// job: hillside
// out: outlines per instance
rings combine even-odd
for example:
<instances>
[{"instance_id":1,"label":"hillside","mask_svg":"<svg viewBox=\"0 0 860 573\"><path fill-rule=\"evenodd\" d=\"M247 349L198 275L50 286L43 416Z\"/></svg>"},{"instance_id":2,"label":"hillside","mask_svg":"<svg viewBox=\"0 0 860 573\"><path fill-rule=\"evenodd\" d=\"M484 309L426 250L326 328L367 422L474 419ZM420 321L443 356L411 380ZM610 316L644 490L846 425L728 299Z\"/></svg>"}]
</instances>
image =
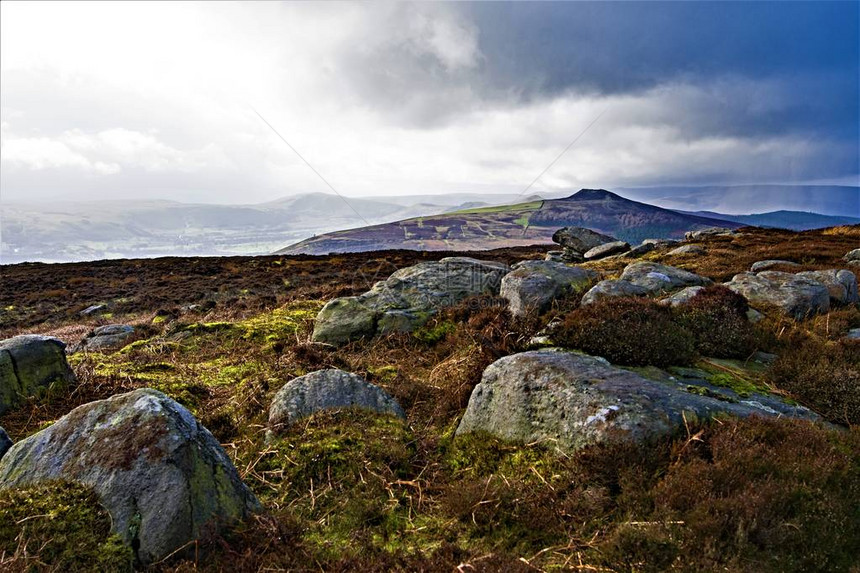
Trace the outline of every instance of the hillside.
<instances>
[{"instance_id":1,"label":"hillside","mask_svg":"<svg viewBox=\"0 0 860 573\"><path fill-rule=\"evenodd\" d=\"M500 291L463 299L412 331L372 335L338 347L313 342L324 304L365 291L397 270L426 269L450 254L481 258L491 270L525 260L543 264L544 246L477 252L393 251L326 256L188 257L6 266L0 276L0 339L22 334L51 335L66 343L73 382L54 383L4 409L8 394L0 393L0 563L2 571L291 571L609 571L853 571L859 539L860 355L846 333L860 326L860 306L846 304L799 322L770 307L755 325L747 320L746 303L720 286L707 288L683 306L667 308L645 298L618 298L584 307L582 291L562 294L547 310L516 318ZM860 227L801 232L754 228L699 241L700 255L670 254L671 246L650 252L639 263L668 265L723 282L764 258L797 261L791 272L847 268L843 255L858 246ZM479 422L476 413L491 381L509 380L546 418L572 419L568 433L615 427L620 437L583 446L552 439L512 439L460 429ZM273 424L269 409L292 384L333 368L351 374L395 407L381 413L348 408L314 412L286 430ZM261 504L232 528L201 531L165 547L160 536L137 534L174 525L158 516L204 513L214 506L233 507L235 487L213 488L209 476L230 476ZM640 412L669 407L675 428L646 440L623 441L630 399ZM34 466L81 475L98 467L104 479L1 487L5 480L15 483ZM170 424L191 423L207 449L171 457L163 449L188 440ZM570 268L615 278L632 260L607 259ZM134 329L113 346L96 347L94 330L112 324ZM131 496L137 521L116 531L116 502ZM704 407L726 412L715 421L674 410L679 401L705 415ZM635 388L602 408L614 379ZM509 398L499 423L522 414L523 404ZM202 466L212 448L223 450L217 466ZM663 424L664 417L644 417L633 428ZM548 329L559 352L534 336ZM96 303L105 305L98 313L80 314ZM33 366L16 361L15 376ZM146 492L138 497L115 481ZM97 497L107 487L116 497Z\"/></svg>"},{"instance_id":2,"label":"hillside","mask_svg":"<svg viewBox=\"0 0 860 573\"><path fill-rule=\"evenodd\" d=\"M323 234L277 251L284 254L322 254L342 252L358 252L396 248L419 250L478 250L550 243L553 232L562 226L584 226L632 243L648 238L679 238L688 230L715 226L738 228L740 224L702 216L684 214L623 198L609 191L584 189L567 198L532 201L504 206L482 207Z\"/></svg>"}]
</instances>

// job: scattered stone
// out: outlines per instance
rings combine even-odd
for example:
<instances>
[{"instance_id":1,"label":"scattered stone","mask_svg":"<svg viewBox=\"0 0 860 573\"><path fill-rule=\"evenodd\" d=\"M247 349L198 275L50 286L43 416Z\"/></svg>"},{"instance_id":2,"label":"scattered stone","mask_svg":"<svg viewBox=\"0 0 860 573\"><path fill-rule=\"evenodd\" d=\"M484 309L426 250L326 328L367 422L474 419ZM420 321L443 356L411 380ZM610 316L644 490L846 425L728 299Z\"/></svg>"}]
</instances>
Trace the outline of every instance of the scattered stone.
<instances>
[{"instance_id":1,"label":"scattered stone","mask_svg":"<svg viewBox=\"0 0 860 573\"><path fill-rule=\"evenodd\" d=\"M387 393L377 386L369 383L360 376L337 369L327 369L313 372L292 380L277 392L270 407L269 414L269 430L276 434L301 419L323 410L347 408L359 408L381 413L391 414L404 419L405 415L399 404Z\"/></svg>"},{"instance_id":2,"label":"scattered stone","mask_svg":"<svg viewBox=\"0 0 860 573\"><path fill-rule=\"evenodd\" d=\"M665 304L674 307L689 303L692 298L705 288L704 286L690 286L692 287L687 287L659 301L661 304Z\"/></svg>"},{"instance_id":3,"label":"scattered stone","mask_svg":"<svg viewBox=\"0 0 860 573\"><path fill-rule=\"evenodd\" d=\"M860 248L858 248L850 251L844 255L843 259L848 262L860 261Z\"/></svg>"},{"instance_id":4,"label":"scattered stone","mask_svg":"<svg viewBox=\"0 0 860 573\"><path fill-rule=\"evenodd\" d=\"M630 250L630 246L627 242L621 241L612 241L614 242L605 243L591 249L584 253L584 258L587 260L595 260L619 254L624 253Z\"/></svg>"},{"instance_id":5,"label":"scattered stone","mask_svg":"<svg viewBox=\"0 0 860 573\"><path fill-rule=\"evenodd\" d=\"M567 453L594 444L618 440L640 441L673 433L694 417L704 419L726 414L745 417L752 415L777 415L816 419L816 415L805 409L787 404L779 398L756 393L742 398L730 390L698 386L711 392L690 392L685 381L676 381L665 372L659 379L648 379L634 372L609 365L604 359L556 349L542 349L504 357L489 366L471 395L465 414L455 434L459 435L479 431L486 432L499 438L520 443L546 442Z\"/></svg>"},{"instance_id":6,"label":"scattered stone","mask_svg":"<svg viewBox=\"0 0 860 573\"><path fill-rule=\"evenodd\" d=\"M338 345L361 338L394 331L410 331L423 325L439 309L454 305L466 298L479 295L498 295L502 277L511 270L505 264L464 257L448 257L436 262L426 262L396 271L387 280L376 283L371 290L359 296L347 297L335 299L326 304L317 316L312 341Z\"/></svg>"},{"instance_id":7,"label":"scattered stone","mask_svg":"<svg viewBox=\"0 0 860 573\"><path fill-rule=\"evenodd\" d=\"M700 245L694 244L680 246L672 250L666 254L674 256L681 255L704 255L706 252L705 248Z\"/></svg>"},{"instance_id":8,"label":"scattered stone","mask_svg":"<svg viewBox=\"0 0 860 573\"><path fill-rule=\"evenodd\" d=\"M617 241L616 238L596 232L586 228L580 227L564 227L555 232L552 237L553 242L559 244L567 249L583 254L589 250L602 244Z\"/></svg>"},{"instance_id":9,"label":"scattered stone","mask_svg":"<svg viewBox=\"0 0 860 573\"><path fill-rule=\"evenodd\" d=\"M673 239L656 239L652 238L650 239L646 239L642 241L642 245L653 245L659 248L662 248L677 245L680 241Z\"/></svg>"},{"instance_id":10,"label":"scattered stone","mask_svg":"<svg viewBox=\"0 0 860 573\"><path fill-rule=\"evenodd\" d=\"M853 328L855 329L850 329L844 338L848 340L860 340L860 328Z\"/></svg>"},{"instance_id":11,"label":"scattered stone","mask_svg":"<svg viewBox=\"0 0 860 573\"><path fill-rule=\"evenodd\" d=\"M14 444L5 431L4 428L0 427L0 459L2 459L5 454L11 447Z\"/></svg>"},{"instance_id":12,"label":"scattered stone","mask_svg":"<svg viewBox=\"0 0 860 573\"><path fill-rule=\"evenodd\" d=\"M515 316L522 316L532 312L541 312L547 309L553 300L570 292L580 292L589 287L597 276L596 272L578 267L570 266L558 262L542 261L523 261L514 265L514 270L501 279L500 296L508 300L511 313Z\"/></svg>"},{"instance_id":13,"label":"scattered stone","mask_svg":"<svg viewBox=\"0 0 860 573\"><path fill-rule=\"evenodd\" d=\"M744 296L752 306L773 306L780 309L783 313L798 320L804 319L816 314L829 312L830 306L830 295L826 286L819 281L789 273L774 271L763 271L756 274L750 273L740 273L725 285L735 292Z\"/></svg>"},{"instance_id":14,"label":"scattered stone","mask_svg":"<svg viewBox=\"0 0 860 573\"><path fill-rule=\"evenodd\" d=\"M88 307L79 313L82 316L89 316L94 314L99 313L107 309L107 305L102 304L93 305Z\"/></svg>"},{"instance_id":15,"label":"scattered stone","mask_svg":"<svg viewBox=\"0 0 860 573\"><path fill-rule=\"evenodd\" d=\"M67 362L64 343L56 338L38 335L22 335L0 341L0 414L19 403L23 399L35 395L54 384L74 384L75 377Z\"/></svg>"},{"instance_id":16,"label":"scattered stone","mask_svg":"<svg viewBox=\"0 0 860 573\"><path fill-rule=\"evenodd\" d=\"M791 261L783 260L764 260L755 262L751 265L750 272L757 272L767 270L774 267L779 266L799 267L799 264Z\"/></svg>"},{"instance_id":17,"label":"scattered stone","mask_svg":"<svg viewBox=\"0 0 860 573\"><path fill-rule=\"evenodd\" d=\"M765 318L764 314L750 307L746 313L746 318L750 323L755 324L759 322Z\"/></svg>"},{"instance_id":18,"label":"scattered stone","mask_svg":"<svg viewBox=\"0 0 860 573\"><path fill-rule=\"evenodd\" d=\"M98 327L93 330L89 333L76 345L72 348L72 352L87 351L100 351L120 347L131 337L135 330L133 326L120 324L112 324Z\"/></svg>"},{"instance_id":19,"label":"scattered stone","mask_svg":"<svg viewBox=\"0 0 860 573\"><path fill-rule=\"evenodd\" d=\"M160 392L150 389L138 390L80 406L45 429L15 444L0 461L0 488L20 487L58 479L73 481L91 487L111 516L114 532L133 548L141 565L157 562L206 534L216 533L220 527L235 524L262 507L242 482L235 468L215 438L184 407Z\"/></svg>"},{"instance_id":20,"label":"scattered stone","mask_svg":"<svg viewBox=\"0 0 860 573\"><path fill-rule=\"evenodd\" d=\"M685 233L685 240L689 241L694 240L700 240L704 238L716 236L729 235L735 234L732 229L719 227L711 227L702 229L689 231Z\"/></svg>"},{"instance_id":21,"label":"scattered stone","mask_svg":"<svg viewBox=\"0 0 860 573\"><path fill-rule=\"evenodd\" d=\"M690 286L706 286L712 283L708 278L677 268L652 262L640 261L627 266L619 279L601 281L585 294L582 301L583 305L591 304L603 298L625 296L644 296L667 292Z\"/></svg>"},{"instance_id":22,"label":"scattered stone","mask_svg":"<svg viewBox=\"0 0 860 573\"><path fill-rule=\"evenodd\" d=\"M625 254L626 257L631 258L637 258L654 250L662 248L667 248L678 244L678 241L669 239L645 239L641 244L633 248Z\"/></svg>"},{"instance_id":23,"label":"scattered stone","mask_svg":"<svg viewBox=\"0 0 860 573\"><path fill-rule=\"evenodd\" d=\"M851 304L858 302L858 286L856 277L853 272L842 269L833 269L829 270L807 271L796 273L796 276L809 278L822 283L826 286L829 292L832 306L837 306Z\"/></svg>"},{"instance_id":24,"label":"scattered stone","mask_svg":"<svg viewBox=\"0 0 860 573\"><path fill-rule=\"evenodd\" d=\"M860 267L860 260L851 260L847 262L847 264L848 266L855 267L855 266Z\"/></svg>"}]
</instances>

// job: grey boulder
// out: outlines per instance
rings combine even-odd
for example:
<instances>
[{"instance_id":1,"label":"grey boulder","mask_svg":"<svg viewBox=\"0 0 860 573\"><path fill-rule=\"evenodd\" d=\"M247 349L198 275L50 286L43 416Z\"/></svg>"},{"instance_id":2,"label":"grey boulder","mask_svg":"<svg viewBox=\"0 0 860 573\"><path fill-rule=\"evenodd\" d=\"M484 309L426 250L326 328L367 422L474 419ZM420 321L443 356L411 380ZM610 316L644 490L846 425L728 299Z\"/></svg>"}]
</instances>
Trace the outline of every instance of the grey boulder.
<instances>
[{"instance_id":1,"label":"grey boulder","mask_svg":"<svg viewBox=\"0 0 860 573\"><path fill-rule=\"evenodd\" d=\"M686 420L703 419L726 414L744 417L752 415L816 418L809 410L787 404L777 397L756 394L741 397L720 389L696 385L693 392L686 382L667 376L664 380L650 379L630 371L612 366L604 359L556 349L542 349L504 357L489 366L473 392L456 434L483 432L508 441L523 443L546 443L568 453L590 445L615 441L640 441L671 434L683 427Z\"/></svg>"},{"instance_id":2,"label":"grey boulder","mask_svg":"<svg viewBox=\"0 0 860 573\"><path fill-rule=\"evenodd\" d=\"M5 431L4 428L0 427L0 459L2 459L5 454L11 447L14 444Z\"/></svg>"},{"instance_id":3,"label":"grey boulder","mask_svg":"<svg viewBox=\"0 0 860 573\"><path fill-rule=\"evenodd\" d=\"M831 305L841 305L852 304L858 302L858 286L856 277L852 271L841 269L833 269L829 270L807 271L796 273L795 276L809 278L820 282L826 286L830 295Z\"/></svg>"},{"instance_id":4,"label":"grey boulder","mask_svg":"<svg viewBox=\"0 0 860 573\"><path fill-rule=\"evenodd\" d=\"M750 272L758 272L770 269L777 266L799 267L799 264L791 261L783 260L761 260L753 263L750 268Z\"/></svg>"},{"instance_id":5,"label":"grey boulder","mask_svg":"<svg viewBox=\"0 0 860 573\"><path fill-rule=\"evenodd\" d=\"M689 286L706 286L712 283L708 278L674 267L646 261L632 263L626 267L619 279L602 281L586 293L581 304L591 304L602 298L624 296L646 296L672 291Z\"/></svg>"},{"instance_id":6,"label":"grey boulder","mask_svg":"<svg viewBox=\"0 0 860 573\"><path fill-rule=\"evenodd\" d=\"M596 260L615 255L624 253L630 250L630 246L627 242L621 241L614 241L591 248L583 254L586 260Z\"/></svg>"},{"instance_id":7,"label":"grey boulder","mask_svg":"<svg viewBox=\"0 0 860 573\"><path fill-rule=\"evenodd\" d=\"M687 245L682 245L673 249L666 254L674 256L683 255L704 255L706 252L705 248L700 245L694 244Z\"/></svg>"},{"instance_id":8,"label":"grey boulder","mask_svg":"<svg viewBox=\"0 0 860 573\"><path fill-rule=\"evenodd\" d=\"M667 248L676 245L679 241L667 239L644 239L640 245L632 248L624 254L629 258L635 258L640 257L648 253L661 248Z\"/></svg>"},{"instance_id":9,"label":"grey boulder","mask_svg":"<svg viewBox=\"0 0 860 573\"><path fill-rule=\"evenodd\" d=\"M387 280L378 282L367 292L358 296L335 299L326 304L316 318L313 336L315 342L339 345L361 338L389 332L408 332L423 325L439 309L454 305L470 296L485 295L498 295L502 277L511 270L505 264L464 257L448 257L436 262L426 262L396 271Z\"/></svg>"},{"instance_id":10,"label":"grey boulder","mask_svg":"<svg viewBox=\"0 0 860 573\"><path fill-rule=\"evenodd\" d=\"M113 531L134 549L138 561L143 564L157 562L205 534L217 532L219 528L237 523L262 506L242 482L235 468L215 438L184 407L160 392L150 389L140 389L78 407L49 427L15 444L0 461L0 488L19 487L59 479L77 482L92 488L112 517Z\"/></svg>"},{"instance_id":11,"label":"grey boulder","mask_svg":"<svg viewBox=\"0 0 860 573\"><path fill-rule=\"evenodd\" d=\"M850 329L847 333L844 338L847 340L860 340L860 328L853 328L855 329Z\"/></svg>"},{"instance_id":12,"label":"grey boulder","mask_svg":"<svg viewBox=\"0 0 860 573\"><path fill-rule=\"evenodd\" d=\"M740 273L725 285L735 292L744 296L751 306L761 309L769 306L777 308L786 315L799 320L830 311L830 294L827 287L819 281L790 273L775 271L763 271L756 274L750 273Z\"/></svg>"},{"instance_id":13,"label":"grey boulder","mask_svg":"<svg viewBox=\"0 0 860 573\"><path fill-rule=\"evenodd\" d=\"M514 265L513 270L501 279L500 296L508 300L511 313L515 316L522 316L532 312L541 312L547 309L553 300L568 293L585 291L597 276L596 272L582 268L549 261L524 261Z\"/></svg>"},{"instance_id":14,"label":"grey boulder","mask_svg":"<svg viewBox=\"0 0 860 573\"><path fill-rule=\"evenodd\" d=\"M75 377L67 362L64 343L56 338L39 335L22 335L0 341L0 414L13 407L26 397L33 396L55 384L74 384Z\"/></svg>"},{"instance_id":15,"label":"grey boulder","mask_svg":"<svg viewBox=\"0 0 860 573\"><path fill-rule=\"evenodd\" d=\"M337 369L326 369L313 372L290 381L276 393L269 410L269 429L272 433L277 434L299 420L320 411L345 408L358 408L405 418L405 414L397 402L381 388L366 381L360 376Z\"/></svg>"},{"instance_id":16,"label":"grey boulder","mask_svg":"<svg viewBox=\"0 0 860 573\"><path fill-rule=\"evenodd\" d=\"M843 260L850 262L856 261L860 261L860 248L857 248L850 251L844 255Z\"/></svg>"},{"instance_id":17,"label":"grey boulder","mask_svg":"<svg viewBox=\"0 0 860 573\"><path fill-rule=\"evenodd\" d=\"M120 324L111 324L98 327L94 329L83 338L78 344L73 347L73 352L84 351L101 351L116 348L122 346L133 334L135 330L133 326Z\"/></svg>"}]
</instances>

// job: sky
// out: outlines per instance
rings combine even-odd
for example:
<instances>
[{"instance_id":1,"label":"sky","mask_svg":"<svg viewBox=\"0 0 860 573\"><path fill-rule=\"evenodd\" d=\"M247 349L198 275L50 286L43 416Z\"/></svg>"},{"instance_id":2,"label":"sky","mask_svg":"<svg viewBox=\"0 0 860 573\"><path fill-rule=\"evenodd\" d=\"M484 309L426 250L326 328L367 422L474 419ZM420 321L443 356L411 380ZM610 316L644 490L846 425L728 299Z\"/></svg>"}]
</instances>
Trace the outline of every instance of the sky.
<instances>
[{"instance_id":1,"label":"sky","mask_svg":"<svg viewBox=\"0 0 860 573\"><path fill-rule=\"evenodd\" d=\"M255 203L303 192L331 191L290 145L343 196L367 196L462 192L519 193L552 163L528 193L549 193L585 187L821 182L857 185L860 172L859 2L533 3L317 3L1 2L0 13L0 200L157 199L214 203ZM258 113L289 142L290 147L259 118Z\"/></svg>"}]
</instances>

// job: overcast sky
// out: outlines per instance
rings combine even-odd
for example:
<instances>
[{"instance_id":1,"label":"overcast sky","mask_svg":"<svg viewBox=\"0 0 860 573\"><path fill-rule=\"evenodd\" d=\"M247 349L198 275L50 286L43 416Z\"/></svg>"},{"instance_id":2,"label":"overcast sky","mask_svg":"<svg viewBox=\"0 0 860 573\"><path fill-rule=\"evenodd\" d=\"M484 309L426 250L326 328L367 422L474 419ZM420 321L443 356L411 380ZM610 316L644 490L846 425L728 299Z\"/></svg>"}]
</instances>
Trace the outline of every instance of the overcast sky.
<instances>
[{"instance_id":1,"label":"overcast sky","mask_svg":"<svg viewBox=\"0 0 860 573\"><path fill-rule=\"evenodd\" d=\"M858 62L858 3L606 3L450 4L2 2L0 105L2 140L0 191L3 200L141 198L230 203L266 201L294 193L327 190L324 183L255 115L255 108L342 194L355 196L471 191L511 193L524 189L588 124L594 124L536 184L533 191L648 185L821 181L858 185L860 70Z\"/></svg>"}]
</instances>

